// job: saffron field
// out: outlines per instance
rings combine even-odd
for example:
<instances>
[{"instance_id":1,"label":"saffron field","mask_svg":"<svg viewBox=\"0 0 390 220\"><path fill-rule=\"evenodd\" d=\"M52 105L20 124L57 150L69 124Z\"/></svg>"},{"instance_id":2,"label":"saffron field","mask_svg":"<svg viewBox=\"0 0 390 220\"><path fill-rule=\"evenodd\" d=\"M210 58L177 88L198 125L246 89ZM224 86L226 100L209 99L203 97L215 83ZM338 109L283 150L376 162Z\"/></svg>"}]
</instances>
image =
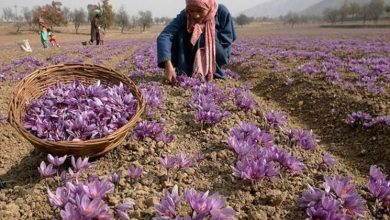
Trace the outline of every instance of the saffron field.
<instances>
[{"instance_id":1,"label":"saffron field","mask_svg":"<svg viewBox=\"0 0 390 220\"><path fill-rule=\"evenodd\" d=\"M37 35L28 35L13 37L3 33L4 44L0 44L0 111L1 115L0 134L0 219L307 219L390 219L390 68L390 29L333 30L310 27L291 28L255 25L237 29L239 39L234 43L229 65L225 66L227 80L205 83L186 77L179 77L177 86L168 85L163 78L163 71L157 67L155 39L160 29L154 29L148 33L122 35L114 33L107 34L104 46L81 46L87 36L58 34L61 40L61 48L40 49ZM130 77L141 89L148 105L142 119L119 147L99 158L54 157L35 150L30 143L21 137L7 121L8 105L12 97L12 88L17 82L37 68L64 63L88 63L102 65L116 70ZM26 118L26 126L34 135L51 140L82 140L106 135L124 123L119 112L103 110L113 103L133 103L121 88L117 89L119 95L103 88L98 83L93 86L81 85L60 85L34 105ZM83 106L86 102L93 113L77 118L79 124L63 122L60 130L54 129L58 111L57 105L72 90L77 91L71 105ZM20 52L13 41L22 37L29 38L34 51L30 53ZM111 122L100 126L90 116L98 112ZM85 90L96 98L81 100L75 98ZM119 120L113 121L113 114Z\"/></svg>"}]
</instances>

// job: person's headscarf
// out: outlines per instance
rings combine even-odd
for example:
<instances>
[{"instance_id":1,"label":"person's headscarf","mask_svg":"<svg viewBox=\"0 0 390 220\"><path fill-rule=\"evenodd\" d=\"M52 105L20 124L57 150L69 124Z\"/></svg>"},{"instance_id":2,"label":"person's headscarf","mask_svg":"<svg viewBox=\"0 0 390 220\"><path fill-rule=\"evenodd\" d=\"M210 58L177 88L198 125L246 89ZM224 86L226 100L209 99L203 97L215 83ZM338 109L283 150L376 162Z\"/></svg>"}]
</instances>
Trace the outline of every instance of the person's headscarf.
<instances>
[{"instance_id":1,"label":"person's headscarf","mask_svg":"<svg viewBox=\"0 0 390 220\"><path fill-rule=\"evenodd\" d=\"M196 52L194 64L193 69L193 77L199 76L212 78L214 73L216 72L216 56L215 33L215 16L218 9L218 5L216 0L186 0L186 5L196 5L209 11L205 18L202 19L201 23L197 23L195 19L191 17L189 13L187 13L187 31L192 34L191 39L191 43L194 47L202 33L206 34L205 35L205 49L200 49Z\"/></svg>"}]
</instances>

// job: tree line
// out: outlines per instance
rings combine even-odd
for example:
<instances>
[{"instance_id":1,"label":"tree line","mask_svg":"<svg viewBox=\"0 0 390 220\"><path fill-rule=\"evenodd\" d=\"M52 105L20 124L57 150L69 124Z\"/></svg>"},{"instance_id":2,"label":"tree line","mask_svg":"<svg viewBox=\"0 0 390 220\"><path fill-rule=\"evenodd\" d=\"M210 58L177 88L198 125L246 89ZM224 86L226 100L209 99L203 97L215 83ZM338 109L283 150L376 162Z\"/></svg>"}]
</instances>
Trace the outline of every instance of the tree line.
<instances>
[{"instance_id":1,"label":"tree line","mask_svg":"<svg viewBox=\"0 0 390 220\"><path fill-rule=\"evenodd\" d=\"M385 5L384 0L371 0L369 3L362 5L354 2L350 3L346 0L340 8L328 8L323 12L324 20L328 22L333 24L337 22L343 23L345 21L361 21L365 24L368 20L377 23L380 18L385 15L390 13L390 5Z\"/></svg>"},{"instance_id":2,"label":"tree line","mask_svg":"<svg viewBox=\"0 0 390 220\"><path fill-rule=\"evenodd\" d=\"M19 32L23 26L31 29L36 28L40 18L43 19L50 28L68 25L68 23L73 23L76 33L79 33L79 29L81 25L90 22L95 14L95 10L99 10L101 13L101 17L100 21L103 29L108 29L116 25L122 31L134 29L139 27L142 32L149 28L154 24L167 24L171 19L167 17L153 17L152 12L150 11L139 11L138 14L130 16L123 5L117 12L114 11L112 6L108 0L101 0L101 3L96 5L92 4L87 5L85 9L81 8L71 10L63 5L60 1L54 1L50 4L45 5L32 8L24 7L22 9L22 13L17 14L16 7L14 11L11 7L2 8L2 20L5 22L13 22L17 32Z\"/></svg>"},{"instance_id":3,"label":"tree line","mask_svg":"<svg viewBox=\"0 0 390 220\"><path fill-rule=\"evenodd\" d=\"M362 21L364 24L368 21L378 22L378 20L382 18L386 18L390 19L390 5L385 4L384 0L372 0L366 4L360 4L353 2L349 2L345 0L340 8L327 8L323 11L322 15L306 15L294 12L290 12L283 16L279 16L278 18L258 17L251 17L241 14L234 19L236 23L241 26L249 24L253 22L265 22L269 21L274 22L282 22L290 25L293 27L297 24L301 23L316 22L328 22L334 24L337 22L343 23L346 21Z\"/></svg>"}]
</instances>

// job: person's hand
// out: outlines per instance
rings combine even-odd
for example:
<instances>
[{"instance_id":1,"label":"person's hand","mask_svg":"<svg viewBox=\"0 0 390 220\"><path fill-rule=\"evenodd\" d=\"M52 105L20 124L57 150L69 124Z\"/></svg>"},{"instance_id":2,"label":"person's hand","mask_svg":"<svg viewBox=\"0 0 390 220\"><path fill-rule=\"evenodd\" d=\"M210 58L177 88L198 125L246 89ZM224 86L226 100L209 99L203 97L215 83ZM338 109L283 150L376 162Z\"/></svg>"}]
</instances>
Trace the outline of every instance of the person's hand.
<instances>
[{"instance_id":1,"label":"person's hand","mask_svg":"<svg viewBox=\"0 0 390 220\"><path fill-rule=\"evenodd\" d=\"M176 81L176 71L171 62L172 61L166 61L165 64L165 74L166 78L170 83L174 84Z\"/></svg>"}]
</instances>

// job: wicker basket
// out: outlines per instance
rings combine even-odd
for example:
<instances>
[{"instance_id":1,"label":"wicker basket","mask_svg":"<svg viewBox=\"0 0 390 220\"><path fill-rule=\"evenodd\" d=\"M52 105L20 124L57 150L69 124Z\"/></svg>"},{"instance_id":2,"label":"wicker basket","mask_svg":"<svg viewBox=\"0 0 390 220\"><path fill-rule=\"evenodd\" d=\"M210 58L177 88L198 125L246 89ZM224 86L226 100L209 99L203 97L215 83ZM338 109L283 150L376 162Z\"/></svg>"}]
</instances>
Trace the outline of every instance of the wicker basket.
<instances>
[{"instance_id":1,"label":"wicker basket","mask_svg":"<svg viewBox=\"0 0 390 220\"><path fill-rule=\"evenodd\" d=\"M139 120L145 109L145 103L141 92L129 78L111 69L96 65L82 64L64 64L46 67L36 70L17 84L14 90L12 101L10 105L8 121L17 131L37 148L42 151L56 155L61 155L88 156L93 157L101 155L111 150L120 144L125 138L127 134ZM44 140L35 136L25 129L23 125L23 119L30 101L34 100L42 96L48 88L53 86L59 81L65 83L70 83L76 80L78 80L89 86L100 79L102 85L112 85L122 83L129 88L138 101L138 108L136 114L130 119L128 123L113 133L103 138L84 141L63 141L57 142Z\"/></svg>"}]
</instances>

